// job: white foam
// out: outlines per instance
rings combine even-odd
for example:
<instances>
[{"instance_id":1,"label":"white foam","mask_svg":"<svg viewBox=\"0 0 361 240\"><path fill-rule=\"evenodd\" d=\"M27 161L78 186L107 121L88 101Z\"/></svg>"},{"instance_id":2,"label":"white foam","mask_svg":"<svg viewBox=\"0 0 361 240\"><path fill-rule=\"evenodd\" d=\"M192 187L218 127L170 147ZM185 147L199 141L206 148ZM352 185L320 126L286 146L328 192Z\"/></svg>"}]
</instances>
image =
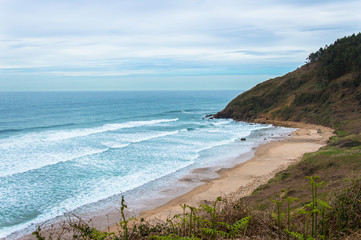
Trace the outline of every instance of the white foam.
<instances>
[{"instance_id":1,"label":"white foam","mask_svg":"<svg viewBox=\"0 0 361 240\"><path fill-rule=\"evenodd\" d=\"M100 149L84 148L79 150L76 152L69 152L71 153L64 152L42 153L37 152L33 153L29 152L22 153L18 153L17 158L12 158L12 156L3 156L6 160L2 159L1 163L2 167L0 174L0 177L4 177L9 176L15 174L22 173L41 168L49 165L53 165L62 162L66 162L74 159L88 156L101 153L106 151L110 148Z\"/></svg>"},{"instance_id":2,"label":"white foam","mask_svg":"<svg viewBox=\"0 0 361 240\"><path fill-rule=\"evenodd\" d=\"M110 148L117 149L124 148L128 146L133 143L139 143L145 141L151 140L157 138L163 137L171 135L174 135L180 132L179 130L175 130L177 131L165 132L164 132L156 134L152 134L144 136L139 136L139 134L131 134L128 136L122 136L122 139L120 140L124 141L121 143L117 141L108 141L101 143L104 145Z\"/></svg>"},{"instance_id":3,"label":"white foam","mask_svg":"<svg viewBox=\"0 0 361 240\"><path fill-rule=\"evenodd\" d=\"M134 138L127 139L122 139L127 142L109 141L103 142L102 145L106 148L93 148L89 146L85 147L75 147L75 149L69 149L66 144L56 151L51 152L47 152L47 150L51 150L54 146L43 143L36 149L26 145L24 149L19 148L16 152L3 151L2 159L0 159L2 167L0 173L0 177L3 177L38 169L49 165L53 165L61 162L65 162L84 157L102 153L110 149L108 148L117 149L125 148L133 143L138 143L149 140L176 134L181 131L175 130L177 131L161 132L156 134L152 134L144 136L138 136L138 134L130 134Z\"/></svg>"},{"instance_id":4,"label":"white foam","mask_svg":"<svg viewBox=\"0 0 361 240\"><path fill-rule=\"evenodd\" d=\"M108 141L108 142L101 143L104 145L108 147L113 149L117 149L124 148L130 145L129 143L124 144L116 142L112 142Z\"/></svg>"},{"instance_id":5,"label":"white foam","mask_svg":"<svg viewBox=\"0 0 361 240\"><path fill-rule=\"evenodd\" d=\"M168 132L166 132L154 135L148 136L131 141L131 143L137 143L150 140L153 139L167 136L172 135L178 134L181 131L177 130L176 131Z\"/></svg>"},{"instance_id":6,"label":"white foam","mask_svg":"<svg viewBox=\"0 0 361 240\"><path fill-rule=\"evenodd\" d=\"M234 121L232 120L220 120L216 122L213 122L213 125L217 126L229 124L230 123Z\"/></svg>"},{"instance_id":7,"label":"white foam","mask_svg":"<svg viewBox=\"0 0 361 240\"><path fill-rule=\"evenodd\" d=\"M36 225L59 216L83 206L105 199L114 195L114 193L119 193L128 191L165 176L173 173L194 163L195 162L190 161L186 162L177 162L179 163L170 162L170 165L164 164L161 166L155 166L142 171L137 171L129 175L121 177L115 177L106 179L98 180L91 185L94 187L91 192L84 192L77 195L62 202L57 206L49 209L36 218L26 222L12 227L5 227L0 232L0 238L5 238L10 239L9 236L15 232L26 229L29 231L34 231Z\"/></svg>"},{"instance_id":8,"label":"white foam","mask_svg":"<svg viewBox=\"0 0 361 240\"><path fill-rule=\"evenodd\" d=\"M56 141L61 140L78 137L86 136L99 133L118 130L126 128L131 128L145 126L153 125L163 123L178 121L178 118L174 119L161 119L157 120L141 121L133 121L125 123L115 124L107 124L100 127L83 129L76 129L74 130L57 132L49 136L44 140L51 141Z\"/></svg>"},{"instance_id":9,"label":"white foam","mask_svg":"<svg viewBox=\"0 0 361 240\"><path fill-rule=\"evenodd\" d=\"M97 135L85 138L73 139L73 138L111 131L115 131L120 129L138 127L162 123L178 121L178 119L163 119L147 121L138 121L116 124L107 124L100 127L83 129L77 129L65 131L34 133L31 135L27 135L27 138L37 137L41 136L43 141L41 146L37 151L43 150L47 146L57 146L58 142L63 151L53 152L58 157L48 158L43 158L45 161L40 161L34 157L11 163L22 167L7 167L10 171L33 169L76 157L80 157L100 153L106 151L110 148L115 148L119 149L128 147L130 144L137 143L167 136L179 134L179 136L169 138L166 142L173 145L162 144L166 141L156 142L158 146L162 146L157 153L160 157L152 152L153 159L168 159L160 164L145 164L143 169L137 169L126 176L111 177L107 175L108 179L98 177L91 181L87 182L87 186L91 186L91 189L86 189L86 192L80 192L73 197L70 197L59 204L52 205L41 215L34 220L9 228L3 228L0 232L0 238L5 237L12 232L17 231L49 219L90 203L96 202L109 197L117 193L124 192L141 186L149 182L175 172L194 163L200 152L220 146L226 145L233 142L238 138L247 136L254 130L271 127L267 125L249 125L243 124L247 127L242 129L242 124L230 124L232 121L207 122L207 128L196 128L196 131L188 131L185 129L163 132L159 131L155 132L148 132L136 129L133 133L123 132L116 132L109 134ZM73 143L88 145L83 140L89 141L92 145L94 140L98 145L80 149L76 146L79 152L63 152L65 148ZM100 166L110 166L103 163L103 158L84 158L84 163L94 164L99 163L104 164ZM17 139L13 138L14 142L22 144L19 152L28 149L31 142L25 144ZM19 155L19 159L23 157L29 157L29 152L24 152L24 155ZM147 142L146 147L151 146ZM15 144L14 149L19 148ZM2 147L0 141L0 152ZM35 151L34 156L39 153Z\"/></svg>"},{"instance_id":10,"label":"white foam","mask_svg":"<svg viewBox=\"0 0 361 240\"><path fill-rule=\"evenodd\" d=\"M199 153L206 150L211 149L215 147L216 147L228 144L233 142L237 139L236 138L232 138L232 139L220 141L218 142L214 142L202 148L196 150L197 153Z\"/></svg>"},{"instance_id":11,"label":"white foam","mask_svg":"<svg viewBox=\"0 0 361 240\"><path fill-rule=\"evenodd\" d=\"M102 133L110 131L114 131L122 129L154 125L163 123L174 122L180 120L177 118L173 119L160 119L144 121L132 121L124 123L114 124L106 124L102 126L93 128L82 128L70 130L50 131L41 132L37 133L29 133L22 136L18 136L7 139L0 139L0 151L2 149L17 148L24 145L31 143L31 144L57 141L87 136L94 134Z\"/></svg>"}]
</instances>

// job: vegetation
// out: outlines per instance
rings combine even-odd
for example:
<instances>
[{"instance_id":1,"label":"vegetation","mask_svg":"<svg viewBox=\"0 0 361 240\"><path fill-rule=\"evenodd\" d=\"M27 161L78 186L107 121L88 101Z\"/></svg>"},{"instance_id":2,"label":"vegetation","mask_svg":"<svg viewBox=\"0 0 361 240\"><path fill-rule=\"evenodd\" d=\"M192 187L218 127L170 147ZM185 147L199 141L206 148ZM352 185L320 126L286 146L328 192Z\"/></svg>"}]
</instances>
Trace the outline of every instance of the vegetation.
<instances>
[{"instance_id":1,"label":"vegetation","mask_svg":"<svg viewBox=\"0 0 361 240\"><path fill-rule=\"evenodd\" d=\"M183 214L176 215L164 222L147 222L143 220L134 222L131 227L124 225L124 221L120 221L121 229L116 233L103 232L91 227L91 223L86 223L78 218L68 220L67 224L63 225L61 233L52 232L48 229L45 233L49 237L45 237L40 227L32 234L39 240L52 239L93 239L98 240L111 239L115 240L124 239L186 239L190 240L201 239L298 239L340 239L347 235L349 239L358 239L361 235L361 178L354 178L347 186L336 193L320 197L317 190L327 184L318 177L307 177L310 185L308 197L308 202L300 207L291 207L291 204L299 200L288 195L287 191L283 190L279 198L271 201L276 205L262 211L257 210L254 206L250 207L246 205L247 199L224 199L218 198L211 204L203 204L196 208L182 204ZM125 207L123 201L121 207Z\"/></svg>"},{"instance_id":2,"label":"vegetation","mask_svg":"<svg viewBox=\"0 0 361 240\"><path fill-rule=\"evenodd\" d=\"M334 44L321 49L315 53L311 53L309 57L309 63L293 72L281 77L269 80L259 84L250 90L240 95L229 103L225 109L215 115L218 118L232 118L236 120L248 121L263 120L282 120L299 121L318 124L328 126L337 129L342 125L347 122L347 129L344 125L343 128L353 132L360 132L361 126L358 121L361 117L361 32L359 34L337 40Z\"/></svg>"},{"instance_id":3,"label":"vegetation","mask_svg":"<svg viewBox=\"0 0 361 240\"><path fill-rule=\"evenodd\" d=\"M361 34L354 35L338 40L333 44L311 54L306 65L282 77L269 80L240 95L228 104L226 108L214 116L220 118L232 118L236 120L264 122L274 120L288 120L326 125L335 129L335 135L329 141L328 145L314 153L306 154L300 162L279 173L266 184L259 187L249 196L241 199L233 198L217 198L213 203L196 206L181 205L183 212L164 221L151 221L127 219L124 213L126 206L122 197L120 229L117 233L102 232L93 227L91 222L86 223L77 217L70 218L62 225L51 230L44 231L39 227L33 234L36 239L145 239L288 239L361 239L361 93Z\"/></svg>"},{"instance_id":4,"label":"vegetation","mask_svg":"<svg viewBox=\"0 0 361 240\"><path fill-rule=\"evenodd\" d=\"M320 82L325 82L326 84L350 72L356 72L360 70L361 66L361 35L360 33L357 35L353 34L352 36L339 39L333 44L329 46L326 45L325 48L320 48L320 50L316 52L309 55L308 60L311 62L315 62L319 61L320 64L317 77Z\"/></svg>"}]
</instances>

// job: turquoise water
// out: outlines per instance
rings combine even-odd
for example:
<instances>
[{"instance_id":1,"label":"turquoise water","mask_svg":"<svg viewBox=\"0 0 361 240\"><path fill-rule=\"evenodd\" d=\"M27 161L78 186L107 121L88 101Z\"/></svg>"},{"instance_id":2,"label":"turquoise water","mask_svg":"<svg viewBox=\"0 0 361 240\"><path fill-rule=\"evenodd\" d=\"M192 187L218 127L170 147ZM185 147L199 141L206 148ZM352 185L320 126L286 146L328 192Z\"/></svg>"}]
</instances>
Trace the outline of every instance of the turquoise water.
<instances>
[{"instance_id":1,"label":"turquoise water","mask_svg":"<svg viewBox=\"0 0 361 240\"><path fill-rule=\"evenodd\" d=\"M32 231L35 225L70 211L82 213L109 208L115 202L119 202L119 195L124 194L130 202L136 203L132 208L146 208L148 198L155 198L172 183L182 185L178 180L197 168L207 168L218 169L236 164L235 159L238 155L251 152L254 147L264 142L264 137L278 137L287 133L291 130L267 125L249 124L227 120L210 120L203 117L208 114L217 112L224 108L228 102L240 93L236 91L175 91L173 92L80 92L0 93L0 239L20 230ZM248 137L246 142L238 141L242 137Z\"/></svg>"}]
</instances>

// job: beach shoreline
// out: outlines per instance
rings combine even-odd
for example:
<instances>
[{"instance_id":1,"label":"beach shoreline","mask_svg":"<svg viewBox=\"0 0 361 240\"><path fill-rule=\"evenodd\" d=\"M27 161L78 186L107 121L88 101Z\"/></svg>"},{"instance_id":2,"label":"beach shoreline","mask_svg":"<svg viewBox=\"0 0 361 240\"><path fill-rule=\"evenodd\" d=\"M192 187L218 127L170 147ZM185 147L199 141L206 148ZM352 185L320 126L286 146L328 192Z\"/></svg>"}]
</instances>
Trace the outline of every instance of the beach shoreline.
<instances>
[{"instance_id":1,"label":"beach shoreline","mask_svg":"<svg viewBox=\"0 0 361 240\"><path fill-rule=\"evenodd\" d=\"M244 156L240 155L238 158L240 163L230 168L222 168L216 172L218 177L201 181L201 185L197 186L185 193L177 196L159 206L143 211L135 215L130 213L128 216L132 216L139 220L143 218L148 221L157 220L164 221L182 211L181 204L186 204L192 206L198 206L203 203L208 203L215 200L219 195L223 198L239 198L250 195L257 187L268 182L276 173L282 171L292 164L299 162L305 153L315 152L323 146L327 145L327 141L333 134L334 130L323 126L293 122L288 122L264 121L262 119L254 122L261 123L272 124L278 126L297 128L297 130L287 137L281 139L265 140L267 142L256 147L254 151L254 156L244 161ZM119 222L121 218L120 212L114 209L112 213L96 215L91 218L95 227L103 231L113 232L117 233L122 228L117 224L109 224L109 222ZM192 173L179 181L185 181L205 169L194 169ZM19 238L21 239L35 239L29 234ZM62 228L56 227L54 228L59 230Z\"/></svg>"},{"instance_id":2,"label":"beach shoreline","mask_svg":"<svg viewBox=\"0 0 361 240\"><path fill-rule=\"evenodd\" d=\"M328 140L333 134L334 130L323 126L293 122L282 122L258 120L257 122L267 123L271 123L275 125L297 128L298 129L289 136L281 140L275 140L261 145L256 148L254 157L231 168L226 168L218 170L219 177L211 180L205 180L203 184L180 196L176 197L164 204L156 208L144 211L139 214L138 219L154 220L155 219L163 221L172 216L181 213L181 204L186 204L192 206L196 206L206 202L215 200L219 196L224 197L235 197L239 198L249 195L259 186L268 182L276 173L286 169L287 167L300 161L305 153L315 152L322 147L326 145ZM121 227L118 225L113 225L103 230L117 233Z\"/></svg>"}]
</instances>

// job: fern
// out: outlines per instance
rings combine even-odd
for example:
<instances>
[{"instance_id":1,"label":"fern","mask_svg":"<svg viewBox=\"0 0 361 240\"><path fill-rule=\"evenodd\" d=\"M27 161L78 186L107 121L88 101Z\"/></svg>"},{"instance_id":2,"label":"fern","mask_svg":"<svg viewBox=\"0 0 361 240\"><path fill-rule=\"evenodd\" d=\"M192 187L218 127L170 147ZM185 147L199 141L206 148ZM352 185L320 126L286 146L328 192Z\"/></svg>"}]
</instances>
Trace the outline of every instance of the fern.
<instances>
[{"instance_id":1,"label":"fern","mask_svg":"<svg viewBox=\"0 0 361 240\"><path fill-rule=\"evenodd\" d=\"M290 231L286 229L284 231L288 234L292 236L297 239L302 240L304 240L304 237L302 233L294 232L295 231Z\"/></svg>"},{"instance_id":2,"label":"fern","mask_svg":"<svg viewBox=\"0 0 361 240\"><path fill-rule=\"evenodd\" d=\"M200 238L190 237L181 237L177 235L173 234L169 234L171 235L163 236L151 236L150 239L159 240L201 240Z\"/></svg>"},{"instance_id":3,"label":"fern","mask_svg":"<svg viewBox=\"0 0 361 240\"><path fill-rule=\"evenodd\" d=\"M202 232L206 235L210 236L214 236L215 235L228 238L232 238L232 239L244 231L248 226L251 219L251 216L247 216L237 221L232 225L223 222L219 222L218 221L217 226L224 226L229 232L214 229L210 228L202 228Z\"/></svg>"},{"instance_id":4,"label":"fern","mask_svg":"<svg viewBox=\"0 0 361 240\"><path fill-rule=\"evenodd\" d=\"M239 233L247 228L252 217L253 216L247 216L249 217L245 217L239 220L232 225L232 230L231 230L235 235L239 234Z\"/></svg>"}]
</instances>

